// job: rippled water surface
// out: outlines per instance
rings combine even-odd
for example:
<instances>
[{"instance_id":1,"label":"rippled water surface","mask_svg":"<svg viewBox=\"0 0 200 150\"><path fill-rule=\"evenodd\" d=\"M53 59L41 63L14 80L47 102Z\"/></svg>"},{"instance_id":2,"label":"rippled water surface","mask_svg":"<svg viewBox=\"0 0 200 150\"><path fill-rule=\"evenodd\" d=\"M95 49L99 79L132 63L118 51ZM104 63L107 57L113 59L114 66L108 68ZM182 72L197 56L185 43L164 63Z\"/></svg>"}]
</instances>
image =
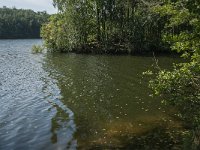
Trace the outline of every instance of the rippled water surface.
<instances>
[{"instance_id":1,"label":"rippled water surface","mask_svg":"<svg viewBox=\"0 0 200 150\"><path fill-rule=\"evenodd\" d=\"M10 150L11 149L21 150L26 149L62 149L74 149L113 148L123 148L130 137L139 135L145 131L149 130L161 122L170 119L170 117L161 106L158 100L149 96L151 93L147 87L147 79L142 77L142 72L150 68L154 61L153 57L115 56L84 55L68 54L31 54L31 48L33 44L41 44L42 40L0 40L0 149ZM175 60L175 58L169 57L159 57L159 64L164 68L168 68Z\"/></svg>"}]
</instances>

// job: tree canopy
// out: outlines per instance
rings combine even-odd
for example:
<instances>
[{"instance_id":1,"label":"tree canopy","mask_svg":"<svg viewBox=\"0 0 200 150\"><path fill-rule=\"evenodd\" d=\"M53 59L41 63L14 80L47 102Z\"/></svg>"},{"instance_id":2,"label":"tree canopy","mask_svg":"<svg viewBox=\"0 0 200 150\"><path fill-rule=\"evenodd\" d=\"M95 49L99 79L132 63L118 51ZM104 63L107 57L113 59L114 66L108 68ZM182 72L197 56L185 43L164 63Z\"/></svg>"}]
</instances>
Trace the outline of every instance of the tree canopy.
<instances>
[{"instance_id":1,"label":"tree canopy","mask_svg":"<svg viewBox=\"0 0 200 150\"><path fill-rule=\"evenodd\" d=\"M45 41L46 45L50 50L57 51L66 52L70 51L79 52L108 53L135 53L139 52L160 51L168 49L163 43L161 39L162 30L165 24L163 18L159 18L158 15L152 12L152 6L156 5L159 2L156 0L148 0L144 1L138 0L123 0L125 1L117 0L75 0L77 1L69 0L65 1L59 0L54 0L54 5L58 8L59 12L58 14L54 15L50 18L50 22L44 26L43 25L42 36Z\"/></svg>"},{"instance_id":2,"label":"tree canopy","mask_svg":"<svg viewBox=\"0 0 200 150\"><path fill-rule=\"evenodd\" d=\"M32 10L27 10L12 8L8 8L4 6L3 8L0 8L0 39L17 38L40 38L40 31L41 25L47 21L49 17L49 16L45 11L41 12L35 12Z\"/></svg>"}]
</instances>

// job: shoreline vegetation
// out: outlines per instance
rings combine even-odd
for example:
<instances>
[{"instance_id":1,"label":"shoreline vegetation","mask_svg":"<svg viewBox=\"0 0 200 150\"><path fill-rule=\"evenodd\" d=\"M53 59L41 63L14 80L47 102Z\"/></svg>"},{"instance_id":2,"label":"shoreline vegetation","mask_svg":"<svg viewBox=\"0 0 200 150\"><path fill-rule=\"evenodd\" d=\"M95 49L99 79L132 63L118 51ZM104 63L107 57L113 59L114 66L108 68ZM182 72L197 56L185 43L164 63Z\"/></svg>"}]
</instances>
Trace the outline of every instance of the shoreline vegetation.
<instances>
[{"instance_id":1,"label":"shoreline vegetation","mask_svg":"<svg viewBox=\"0 0 200 150\"><path fill-rule=\"evenodd\" d=\"M42 46L38 45L33 45L32 48L32 53L34 54L41 53L46 49Z\"/></svg>"},{"instance_id":2,"label":"shoreline vegetation","mask_svg":"<svg viewBox=\"0 0 200 150\"><path fill-rule=\"evenodd\" d=\"M161 69L157 65L156 72L148 71L143 74L153 75L149 85L155 95L160 97L162 103L170 107L174 107L178 112L175 116L184 122L184 129L180 131L179 137L171 131L167 137L174 137L176 142L172 144L177 145L183 149L199 150L200 146L200 111L199 107L200 103L200 29L200 3L195 0L167 0L147 0L135 1L127 0L123 1L119 0L79 0L75 1L69 0L68 1L54 0L54 5L59 10L58 14L51 15L47 23L48 16L45 12L35 13L29 10L20 10L5 8L1 8L0 13L4 12L3 19L7 18L6 16L7 12L21 12L34 17L39 17L39 24L36 24L28 19L27 23L31 24L30 28L23 28L22 24L17 24L11 20L13 30L6 26L9 20L5 20L3 26L1 22L0 27L8 30L0 30L0 39L10 35L7 33L15 33L16 37L26 37L30 34L33 34L33 37L37 37L40 33L38 29L42 23L41 36L44 41L44 45L48 52L88 54L106 54L125 55L129 54L133 55L150 54L168 54L172 53L179 54L185 59L185 63L174 64L174 68L170 71ZM40 46L32 46L35 53L42 51ZM19 18L26 18L26 15L19 15ZM147 140L152 137L154 134L149 136L147 136ZM22 29L18 32L13 28ZM38 30L32 30L33 27ZM158 129L158 134L161 132Z\"/></svg>"},{"instance_id":3,"label":"shoreline vegetation","mask_svg":"<svg viewBox=\"0 0 200 150\"><path fill-rule=\"evenodd\" d=\"M169 44L164 43L162 40L162 31L165 25L165 18L159 16L159 15L152 11L152 7L158 4L158 1L152 0L147 3L143 1L121 1L115 0L103 1L99 0L91 1L78 1L74 2L70 1L63 2L54 0L54 4L60 12L51 16L48 23L44 24L41 31L41 35L45 42L45 45L50 52L71 52L80 53L113 54L131 54L155 52L161 53L170 52Z\"/></svg>"}]
</instances>

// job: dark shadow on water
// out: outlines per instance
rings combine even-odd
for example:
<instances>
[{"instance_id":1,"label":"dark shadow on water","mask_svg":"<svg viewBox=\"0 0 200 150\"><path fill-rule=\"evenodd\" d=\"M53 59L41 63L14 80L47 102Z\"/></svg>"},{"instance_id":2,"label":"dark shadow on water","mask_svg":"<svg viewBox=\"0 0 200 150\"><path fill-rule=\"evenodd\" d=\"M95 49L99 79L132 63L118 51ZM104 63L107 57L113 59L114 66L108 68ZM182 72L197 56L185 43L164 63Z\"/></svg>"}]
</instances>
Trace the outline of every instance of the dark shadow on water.
<instances>
[{"instance_id":1,"label":"dark shadow on water","mask_svg":"<svg viewBox=\"0 0 200 150\"><path fill-rule=\"evenodd\" d=\"M69 111L67 107L64 107L64 105L57 103L49 102L53 107L51 108L56 110L56 112L53 118L52 116L51 123L51 132L52 134L51 139L51 143L59 146L62 142L62 147L65 148L69 147L69 150L72 146L75 150L76 146L76 139L74 139L74 134L76 130L76 127L73 120L73 114L71 114L70 109Z\"/></svg>"},{"instance_id":2,"label":"dark shadow on water","mask_svg":"<svg viewBox=\"0 0 200 150\"><path fill-rule=\"evenodd\" d=\"M57 135L56 130L60 129L59 128L59 126L56 119L54 118L53 117L51 121L52 125L51 130L52 134L51 141L53 144L57 143L58 139L57 140Z\"/></svg>"}]
</instances>

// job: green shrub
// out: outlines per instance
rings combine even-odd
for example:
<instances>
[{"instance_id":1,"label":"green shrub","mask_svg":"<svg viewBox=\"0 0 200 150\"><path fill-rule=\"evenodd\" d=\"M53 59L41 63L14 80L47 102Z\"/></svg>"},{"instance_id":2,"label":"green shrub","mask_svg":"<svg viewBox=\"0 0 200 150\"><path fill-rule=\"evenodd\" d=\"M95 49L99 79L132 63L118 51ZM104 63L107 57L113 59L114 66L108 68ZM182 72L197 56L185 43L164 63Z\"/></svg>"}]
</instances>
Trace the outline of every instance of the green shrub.
<instances>
[{"instance_id":1,"label":"green shrub","mask_svg":"<svg viewBox=\"0 0 200 150\"><path fill-rule=\"evenodd\" d=\"M42 53L44 51L44 47L40 45L33 45L32 48L32 53L34 54L38 53Z\"/></svg>"}]
</instances>

